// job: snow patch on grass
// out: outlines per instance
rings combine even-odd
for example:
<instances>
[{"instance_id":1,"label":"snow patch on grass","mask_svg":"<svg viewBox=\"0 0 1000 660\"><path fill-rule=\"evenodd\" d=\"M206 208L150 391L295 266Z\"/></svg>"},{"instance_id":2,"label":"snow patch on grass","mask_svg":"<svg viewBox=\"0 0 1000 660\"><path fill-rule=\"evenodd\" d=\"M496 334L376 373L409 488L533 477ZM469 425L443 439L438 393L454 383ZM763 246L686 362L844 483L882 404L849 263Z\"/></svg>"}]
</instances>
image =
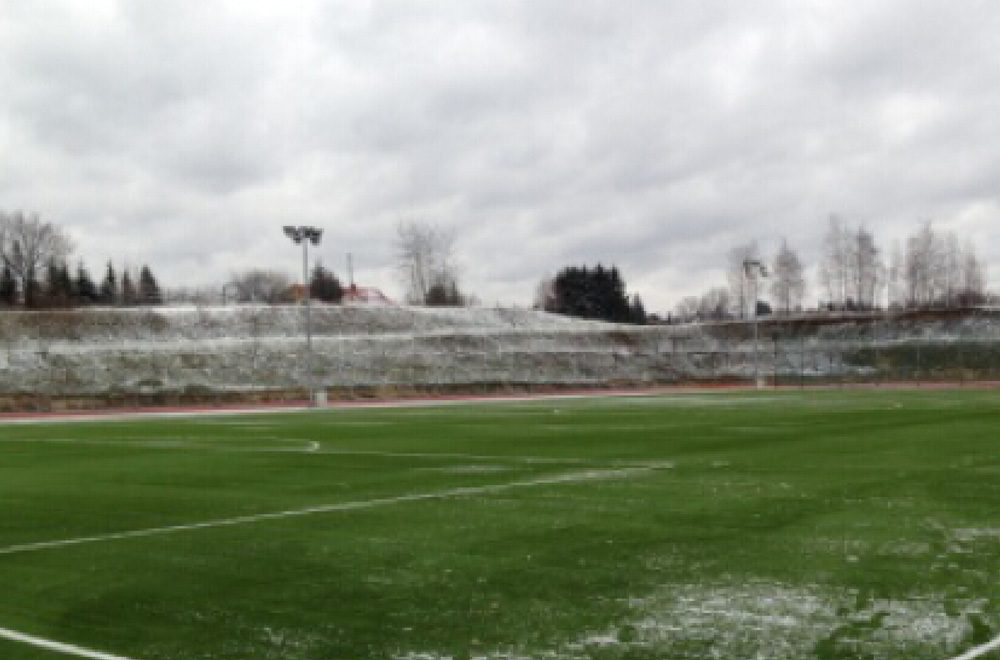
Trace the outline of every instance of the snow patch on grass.
<instances>
[{"instance_id":1,"label":"snow patch on grass","mask_svg":"<svg viewBox=\"0 0 1000 660\"><path fill-rule=\"evenodd\" d=\"M899 600L876 599L848 590L836 590L818 585L793 586L761 582L735 585L708 586L696 584L672 585L647 598L628 600L636 616L606 630L587 632L557 648L501 650L469 654L473 660L622 660L626 658L670 658L674 660L734 659L781 660L796 658L889 660L895 658L938 660L968 645L975 603L963 612L945 613L944 598L936 595ZM454 656L428 651L411 651L394 656L395 660L449 660Z\"/></svg>"}]
</instances>

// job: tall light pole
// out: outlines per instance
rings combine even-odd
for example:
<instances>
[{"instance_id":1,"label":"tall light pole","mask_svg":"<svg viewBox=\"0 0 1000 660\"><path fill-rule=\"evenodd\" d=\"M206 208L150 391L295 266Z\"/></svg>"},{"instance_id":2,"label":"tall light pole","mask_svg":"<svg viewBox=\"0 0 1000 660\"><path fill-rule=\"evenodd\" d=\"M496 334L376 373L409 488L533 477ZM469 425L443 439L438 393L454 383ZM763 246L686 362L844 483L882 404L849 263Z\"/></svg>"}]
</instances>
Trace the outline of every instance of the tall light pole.
<instances>
[{"instance_id":1,"label":"tall light pole","mask_svg":"<svg viewBox=\"0 0 1000 660\"><path fill-rule=\"evenodd\" d=\"M308 244L319 245L324 230L310 226L284 226L282 231L297 245L301 244L303 249L303 279L306 337L306 347L305 364L307 384L311 403L318 406L321 402L316 384L313 366L313 358L311 328L311 305L310 286L308 274Z\"/></svg>"},{"instance_id":2,"label":"tall light pole","mask_svg":"<svg viewBox=\"0 0 1000 660\"><path fill-rule=\"evenodd\" d=\"M758 288L758 275L764 279L768 276L766 267L760 260L754 259L745 259L743 262L744 276L753 282L753 299L754 313L753 317L754 339L754 382L756 387L761 388L763 384L760 379L759 370L759 333L758 326L759 312L758 299L759 295Z\"/></svg>"}]
</instances>

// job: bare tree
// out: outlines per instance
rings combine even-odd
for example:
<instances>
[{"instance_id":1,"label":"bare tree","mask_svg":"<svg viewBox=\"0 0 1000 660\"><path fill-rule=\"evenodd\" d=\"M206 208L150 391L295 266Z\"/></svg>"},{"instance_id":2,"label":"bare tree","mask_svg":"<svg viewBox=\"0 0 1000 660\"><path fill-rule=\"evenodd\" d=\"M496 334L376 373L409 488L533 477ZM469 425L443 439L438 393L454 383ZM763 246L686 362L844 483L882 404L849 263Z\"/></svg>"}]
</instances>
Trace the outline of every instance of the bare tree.
<instances>
[{"instance_id":1,"label":"bare tree","mask_svg":"<svg viewBox=\"0 0 1000 660\"><path fill-rule=\"evenodd\" d=\"M925 306L934 303L942 293L941 280L941 256L940 241L928 220L918 232L907 239L904 269L904 276L906 283L908 304L912 306Z\"/></svg>"},{"instance_id":2,"label":"bare tree","mask_svg":"<svg viewBox=\"0 0 1000 660\"><path fill-rule=\"evenodd\" d=\"M979 260L972 243L968 240L961 256L960 289L960 302L965 305L980 304L986 300L986 276L985 265Z\"/></svg>"},{"instance_id":3,"label":"bare tree","mask_svg":"<svg viewBox=\"0 0 1000 660\"><path fill-rule=\"evenodd\" d=\"M551 311L555 308L556 294L554 282L554 278L550 276L546 276L536 285L532 307L537 310Z\"/></svg>"},{"instance_id":4,"label":"bare tree","mask_svg":"<svg viewBox=\"0 0 1000 660\"><path fill-rule=\"evenodd\" d=\"M698 302L698 314L701 318L717 320L721 320L729 317L732 309L732 300L729 289L725 287L713 287L704 294Z\"/></svg>"},{"instance_id":5,"label":"bare tree","mask_svg":"<svg viewBox=\"0 0 1000 660\"><path fill-rule=\"evenodd\" d=\"M237 301L247 303L253 302L275 304L291 301L290 291L291 287L291 279L284 273L273 271L257 269L253 269L232 275L231 284L235 288Z\"/></svg>"},{"instance_id":6,"label":"bare tree","mask_svg":"<svg viewBox=\"0 0 1000 660\"><path fill-rule=\"evenodd\" d=\"M805 293L805 281L802 264L797 254L783 241L774 261L771 285L771 291L777 309L787 314L795 308L800 306Z\"/></svg>"},{"instance_id":7,"label":"bare tree","mask_svg":"<svg viewBox=\"0 0 1000 660\"><path fill-rule=\"evenodd\" d=\"M405 299L412 304L425 304L432 289L458 290L457 270L453 262L454 232L431 224L410 221L400 223L397 227L397 253L399 270L406 290Z\"/></svg>"},{"instance_id":8,"label":"bare tree","mask_svg":"<svg viewBox=\"0 0 1000 660\"><path fill-rule=\"evenodd\" d=\"M901 248L898 241L894 241L890 255L889 265L887 271L887 306L890 308L901 306L905 303L903 298L901 285L904 272L904 261Z\"/></svg>"},{"instance_id":9,"label":"bare tree","mask_svg":"<svg viewBox=\"0 0 1000 660\"><path fill-rule=\"evenodd\" d=\"M823 249L823 254L819 269L819 281L825 292L828 303L837 308L843 308L848 295L848 240L847 231L840 218L836 215L831 215L829 219L828 231L824 238Z\"/></svg>"},{"instance_id":10,"label":"bare tree","mask_svg":"<svg viewBox=\"0 0 1000 660\"><path fill-rule=\"evenodd\" d=\"M754 309L755 301L750 299L753 295L753 288L748 282L745 270L744 263L749 260L759 261L759 249L756 241L751 242L731 248L727 256L727 277L732 297L735 303L738 316L745 319L748 315L748 311Z\"/></svg>"},{"instance_id":11,"label":"bare tree","mask_svg":"<svg viewBox=\"0 0 1000 660\"><path fill-rule=\"evenodd\" d=\"M875 242L874 235L863 226L859 226L856 230L845 234L848 238L845 253L845 272L848 296L844 303L853 302L859 309L873 309L876 305L879 293L885 280L885 266Z\"/></svg>"},{"instance_id":12,"label":"bare tree","mask_svg":"<svg viewBox=\"0 0 1000 660\"><path fill-rule=\"evenodd\" d=\"M684 322L693 320L699 317L699 307L700 301L697 296L686 296L676 304L674 313L678 320Z\"/></svg>"},{"instance_id":13,"label":"bare tree","mask_svg":"<svg viewBox=\"0 0 1000 660\"><path fill-rule=\"evenodd\" d=\"M962 252L957 235L953 232L949 232L941 238L940 249L941 253L940 270L941 283L945 305L950 308L956 305L960 289L962 261Z\"/></svg>"},{"instance_id":14,"label":"bare tree","mask_svg":"<svg viewBox=\"0 0 1000 660\"><path fill-rule=\"evenodd\" d=\"M9 269L18 283L26 305L30 306L34 304L39 281L39 273L46 263L63 263L70 253L72 248L71 241L62 229L51 223L41 221L37 214L28 214L18 211L10 214L0 214L0 256L5 267Z\"/></svg>"}]
</instances>

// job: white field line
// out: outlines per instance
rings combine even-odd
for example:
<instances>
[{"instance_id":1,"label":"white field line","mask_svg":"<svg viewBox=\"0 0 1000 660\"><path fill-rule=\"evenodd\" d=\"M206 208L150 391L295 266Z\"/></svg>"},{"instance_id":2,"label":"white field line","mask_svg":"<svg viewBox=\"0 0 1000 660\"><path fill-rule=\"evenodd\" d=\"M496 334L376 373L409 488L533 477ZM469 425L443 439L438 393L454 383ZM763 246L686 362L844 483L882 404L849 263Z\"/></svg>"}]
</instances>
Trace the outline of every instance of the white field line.
<instances>
[{"instance_id":1,"label":"white field line","mask_svg":"<svg viewBox=\"0 0 1000 660\"><path fill-rule=\"evenodd\" d=\"M72 444L121 447L141 449L165 449L198 450L228 453L306 453L323 455L364 456L407 459L463 459L501 463L549 465L582 465L628 467L667 466L666 462L633 461L617 459L592 459L573 457L549 457L490 455L455 452L404 452L326 448L318 441L294 438L265 438L259 439L302 444L301 446L277 447L222 445L176 439L147 440L140 438L127 438L111 440L67 438L12 438L0 440L0 447L5 443L47 443L68 445Z\"/></svg>"},{"instance_id":2,"label":"white field line","mask_svg":"<svg viewBox=\"0 0 1000 660\"><path fill-rule=\"evenodd\" d=\"M0 628L0 639L26 644L58 653L94 660L131 660L125 657L87 649L73 645L54 641L22 633L4 628Z\"/></svg>"},{"instance_id":3,"label":"white field line","mask_svg":"<svg viewBox=\"0 0 1000 660\"><path fill-rule=\"evenodd\" d=\"M949 660L974 660L975 658L979 658L992 651L1000 649L1000 636L991 641L973 648L958 656L953 657Z\"/></svg>"},{"instance_id":4,"label":"white field line","mask_svg":"<svg viewBox=\"0 0 1000 660\"><path fill-rule=\"evenodd\" d=\"M403 399L379 401L335 401L322 408L307 405L295 406L273 406L168 410L114 411L87 413L50 413L33 416L6 418L0 415L0 425L26 425L106 421L126 421L140 419L216 417L311 412L332 412L340 410L428 408L486 404L527 403L550 401L590 399L601 400L607 399L657 397L665 394L676 395L707 394L702 390L681 388L666 391L662 388L591 392L490 396L473 396L450 399Z\"/></svg>"},{"instance_id":5,"label":"white field line","mask_svg":"<svg viewBox=\"0 0 1000 660\"><path fill-rule=\"evenodd\" d=\"M216 445L182 440L162 439L158 440L126 439L109 440L66 438L13 438L0 441L0 447L5 443L73 445L98 446L105 446L142 449L200 450L225 453L320 453L321 446L319 442L302 440L302 446L265 447L249 445L245 446L236 445L232 446Z\"/></svg>"},{"instance_id":6,"label":"white field line","mask_svg":"<svg viewBox=\"0 0 1000 660\"><path fill-rule=\"evenodd\" d=\"M659 469L669 469L669 463L626 468L580 471L499 484L455 488L437 492L408 494L399 496L330 504L296 509L224 518L193 523L132 530L96 535L12 545L0 548L0 556L20 554L50 549L109 541L155 536L204 529L250 524L270 520L367 509L396 504L495 493L516 489L597 480L626 478Z\"/></svg>"}]
</instances>

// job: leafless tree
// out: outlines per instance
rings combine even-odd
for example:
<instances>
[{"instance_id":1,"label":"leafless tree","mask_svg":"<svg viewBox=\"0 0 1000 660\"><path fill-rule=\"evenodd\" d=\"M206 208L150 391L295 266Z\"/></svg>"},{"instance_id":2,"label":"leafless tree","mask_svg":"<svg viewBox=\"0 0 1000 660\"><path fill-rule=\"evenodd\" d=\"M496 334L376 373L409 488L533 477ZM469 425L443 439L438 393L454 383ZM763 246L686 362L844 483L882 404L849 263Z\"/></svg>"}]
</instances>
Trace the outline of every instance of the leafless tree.
<instances>
[{"instance_id":1,"label":"leafless tree","mask_svg":"<svg viewBox=\"0 0 1000 660\"><path fill-rule=\"evenodd\" d=\"M555 308L556 296L554 280L551 276L546 276L536 286L533 302L533 309L549 311Z\"/></svg>"},{"instance_id":2,"label":"leafless tree","mask_svg":"<svg viewBox=\"0 0 1000 660\"><path fill-rule=\"evenodd\" d=\"M291 279L285 274L281 272L257 269L253 269L232 275L231 284L235 289L237 301L247 303L256 302L260 303L277 304L291 301Z\"/></svg>"},{"instance_id":3,"label":"leafless tree","mask_svg":"<svg viewBox=\"0 0 1000 660\"><path fill-rule=\"evenodd\" d=\"M947 307L954 307L957 303L961 284L962 252L957 235L953 232L949 232L941 238L940 248L941 253L940 271L944 302Z\"/></svg>"},{"instance_id":4,"label":"leafless tree","mask_svg":"<svg viewBox=\"0 0 1000 660\"><path fill-rule=\"evenodd\" d=\"M857 230L847 233L845 274L847 279L848 300L861 309L873 309L876 305L880 291L885 280L885 266L878 247L875 242L874 235L863 226L859 226Z\"/></svg>"},{"instance_id":5,"label":"leafless tree","mask_svg":"<svg viewBox=\"0 0 1000 660\"><path fill-rule=\"evenodd\" d=\"M787 314L795 308L800 306L805 293L806 284L802 264L797 254L783 241L774 261L771 285L771 292L777 309Z\"/></svg>"},{"instance_id":6,"label":"leafless tree","mask_svg":"<svg viewBox=\"0 0 1000 660\"><path fill-rule=\"evenodd\" d=\"M968 240L961 256L960 289L959 297L963 304L980 304L986 300L986 274L985 265L979 260L972 243Z\"/></svg>"},{"instance_id":7,"label":"leafless tree","mask_svg":"<svg viewBox=\"0 0 1000 660\"><path fill-rule=\"evenodd\" d=\"M410 221L400 223L397 227L397 246L398 267L406 290L405 299L412 304L425 304L429 293L433 287L457 290L458 279L453 254L455 238L454 232L428 223Z\"/></svg>"},{"instance_id":8,"label":"leafless tree","mask_svg":"<svg viewBox=\"0 0 1000 660\"><path fill-rule=\"evenodd\" d=\"M756 301L751 300L754 287L748 282L744 265L747 260L759 260L759 249L756 240L748 243L734 247L728 253L727 277L731 293L736 306L737 314L740 318L746 318L749 311L753 311Z\"/></svg>"},{"instance_id":9,"label":"leafless tree","mask_svg":"<svg viewBox=\"0 0 1000 660\"><path fill-rule=\"evenodd\" d=\"M700 296L687 296L680 300L675 307L675 316L682 321L701 320L721 320L732 317L733 309L733 300L728 287L713 287Z\"/></svg>"},{"instance_id":10,"label":"leafless tree","mask_svg":"<svg viewBox=\"0 0 1000 660\"><path fill-rule=\"evenodd\" d=\"M942 294L941 255L940 240L928 220L918 232L907 239L904 269L904 276L906 283L908 304L912 306L925 306L933 304Z\"/></svg>"},{"instance_id":11,"label":"leafless tree","mask_svg":"<svg viewBox=\"0 0 1000 660\"><path fill-rule=\"evenodd\" d=\"M824 238L822 258L819 269L819 280L829 303L835 307L842 308L846 302L848 294L848 247L849 241L846 228L838 215L830 215L828 229Z\"/></svg>"},{"instance_id":12,"label":"leafless tree","mask_svg":"<svg viewBox=\"0 0 1000 660\"><path fill-rule=\"evenodd\" d=\"M9 214L0 214L0 256L4 265L10 269L18 283L26 304L30 306L34 301L35 290L38 286L39 273L46 264L63 262L71 252L72 246L70 239L61 228L51 223L41 221L37 214L28 214L19 211Z\"/></svg>"},{"instance_id":13,"label":"leafless tree","mask_svg":"<svg viewBox=\"0 0 1000 660\"><path fill-rule=\"evenodd\" d=\"M732 298L729 290L725 287L713 287L704 294L698 302L698 312L699 316L706 319L721 320L729 317L732 310Z\"/></svg>"},{"instance_id":14,"label":"leafless tree","mask_svg":"<svg viewBox=\"0 0 1000 660\"><path fill-rule=\"evenodd\" d=\"M902 291L902 283L904 271L904 261L902 251L898 241L894 241L890 255L889 265L887 271L887 305L891 308L902 306L905 302Z\"/></svg>"},{"instance_id":15,"label":"leafless tree","mask_svg":"<svg viewBox=\"0 0 1000 660\"><path fill-rule=\"evenodd\" d=\"M675 307L674 313L677 319L682 322L695 320L699 315L699 305L700 301L697 296L686 296L679 301Z\"/></svg>"}]
</instances>

